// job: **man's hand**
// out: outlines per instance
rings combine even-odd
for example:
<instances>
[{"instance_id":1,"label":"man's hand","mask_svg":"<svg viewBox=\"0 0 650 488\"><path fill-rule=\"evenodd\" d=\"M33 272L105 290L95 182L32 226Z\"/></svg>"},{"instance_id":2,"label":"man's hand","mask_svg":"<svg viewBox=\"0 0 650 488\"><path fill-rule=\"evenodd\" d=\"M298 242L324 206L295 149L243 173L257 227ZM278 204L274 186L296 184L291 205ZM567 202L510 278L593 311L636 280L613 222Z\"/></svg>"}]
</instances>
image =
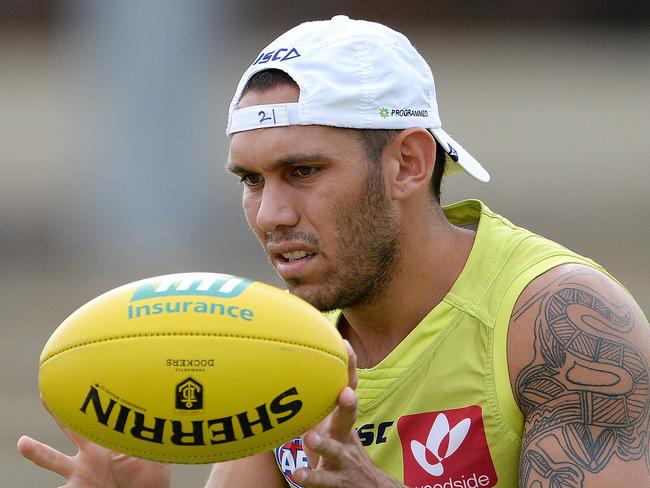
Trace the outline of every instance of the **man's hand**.
<instances>
[{"instance_id":1,"label":"man's hand","mask_svg":"<svg viewBox=\"0 0 650 488\"><path fill-rule=\"evenodd\" d=\"M107 449L97 445L76 434L60 424L59 425L77 448L78 452L73 456L68 456L49 446L24 435L18 440L17 447L19 452L27 459L39 466L60 475L68 482L60 488L164 488L170 486L170 469L168 465L131 457Z\"/></svg>"},{"instance_id":2,"label":"man's hand","mask_svg":"<svg viewBox=\"0 0 650 488\"><path fill-rule=\"evenodd\" d=\"M337 406L330 415L303 436L303 447L313 468L303 468L296 470L293 474L294 479L303 486L314 488L393 488L402 486L376 467L365 452L354 427L357 415L358 399L354 391L357 385L356 356L350 345L346 341L349 357L348 365L349 383L340 393Z\"/></svg>"}]
</instances>

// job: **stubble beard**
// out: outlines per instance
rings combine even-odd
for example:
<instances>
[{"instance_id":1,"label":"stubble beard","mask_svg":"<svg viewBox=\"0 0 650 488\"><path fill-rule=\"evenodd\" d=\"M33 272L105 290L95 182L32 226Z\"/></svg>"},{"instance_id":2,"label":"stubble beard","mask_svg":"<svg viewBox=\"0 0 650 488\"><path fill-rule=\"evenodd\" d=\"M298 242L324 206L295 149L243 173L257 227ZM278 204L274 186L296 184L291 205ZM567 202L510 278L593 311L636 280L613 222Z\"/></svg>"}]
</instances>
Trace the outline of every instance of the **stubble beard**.
<instances>
[{"instance_id":1,"label":"stubble beard","mask_svg":"<svg viewBox=\"0 0 650 488\"><path fill-rule=\"evenodd\" d=\"M304 284L297 280L285 280L289 290L323 312L367 305L379 299L394 277L399 259L398 224L387 199L382 174L378 166L371 166L367 175L365 189L358 201L350 202L336 206L334 211L337 216L336 227L338 235L338 253L333 264L328 267L321 282L317 286Z\"/></svg>"}]
</instances>

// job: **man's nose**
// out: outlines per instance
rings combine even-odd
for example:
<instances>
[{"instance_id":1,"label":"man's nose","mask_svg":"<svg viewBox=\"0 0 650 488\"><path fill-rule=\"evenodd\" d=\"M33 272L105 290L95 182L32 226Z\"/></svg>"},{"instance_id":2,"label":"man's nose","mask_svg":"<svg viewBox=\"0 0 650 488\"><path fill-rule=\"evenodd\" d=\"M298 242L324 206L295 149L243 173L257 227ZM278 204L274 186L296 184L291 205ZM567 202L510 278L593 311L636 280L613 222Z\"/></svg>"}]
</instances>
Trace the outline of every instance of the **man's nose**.
<instances>
[{"instance_id":1,"label":"man's nose","mask_svg":"<svg viewBox=\"0 0 650 488\"><path fill-rule=\"evenodd\" d=\"M267 233L273 232L280 227L293 227L298 223L299 215L296 209L296 203L292 198L290 192L278 185L267 182L262 191L260 203L256 217L256 223L261 230Z\"/></svg>"}]
</instances>

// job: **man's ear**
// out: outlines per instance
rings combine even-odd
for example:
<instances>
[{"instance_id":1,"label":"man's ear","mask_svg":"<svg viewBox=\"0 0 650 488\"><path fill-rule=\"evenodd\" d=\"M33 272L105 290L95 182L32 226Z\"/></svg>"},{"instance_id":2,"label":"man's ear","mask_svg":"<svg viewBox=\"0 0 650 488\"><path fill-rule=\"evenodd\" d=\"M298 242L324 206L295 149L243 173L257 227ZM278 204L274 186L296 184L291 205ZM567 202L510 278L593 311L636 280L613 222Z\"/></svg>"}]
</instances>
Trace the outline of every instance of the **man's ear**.
<instances>
[{"instance_id":1,"label":"man's ear","mask_svg":"<svg viewBox=\"0 0 650 488\"><path fill-rule=\"evenodd\" d=\"M428 187L431 179L435 162L436 145L435 138L424 128L410 128L402 131L388 145L384 158L388 158L393 163L389 165L390 194L395 199L404 199L420 191L424 186L426 191L429 191Z\"/></svg>"}]
</instances>

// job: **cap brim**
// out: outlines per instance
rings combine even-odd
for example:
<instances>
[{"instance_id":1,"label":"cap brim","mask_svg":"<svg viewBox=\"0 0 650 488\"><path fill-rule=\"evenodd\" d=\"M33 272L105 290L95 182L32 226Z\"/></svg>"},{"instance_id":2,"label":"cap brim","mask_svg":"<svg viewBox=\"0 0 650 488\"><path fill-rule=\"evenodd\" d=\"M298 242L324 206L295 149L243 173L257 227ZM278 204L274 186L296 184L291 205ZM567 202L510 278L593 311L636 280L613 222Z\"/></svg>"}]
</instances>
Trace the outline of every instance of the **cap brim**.
<instances>
[{"instance_id":1,"label":"cap brim","mask_svg":"<svg viewBox=\"0 0 650 488\"><path fill-rule=\"evenodd\" d=\"M447 133L442 128L430 129L429 130L435 138L438 143L441 144L448 156L445 170L445 174L449 174L462 169L475 179L484 182L490 181L490 175L476 159L459 144Z\"/></svg>"}]
</instances>

